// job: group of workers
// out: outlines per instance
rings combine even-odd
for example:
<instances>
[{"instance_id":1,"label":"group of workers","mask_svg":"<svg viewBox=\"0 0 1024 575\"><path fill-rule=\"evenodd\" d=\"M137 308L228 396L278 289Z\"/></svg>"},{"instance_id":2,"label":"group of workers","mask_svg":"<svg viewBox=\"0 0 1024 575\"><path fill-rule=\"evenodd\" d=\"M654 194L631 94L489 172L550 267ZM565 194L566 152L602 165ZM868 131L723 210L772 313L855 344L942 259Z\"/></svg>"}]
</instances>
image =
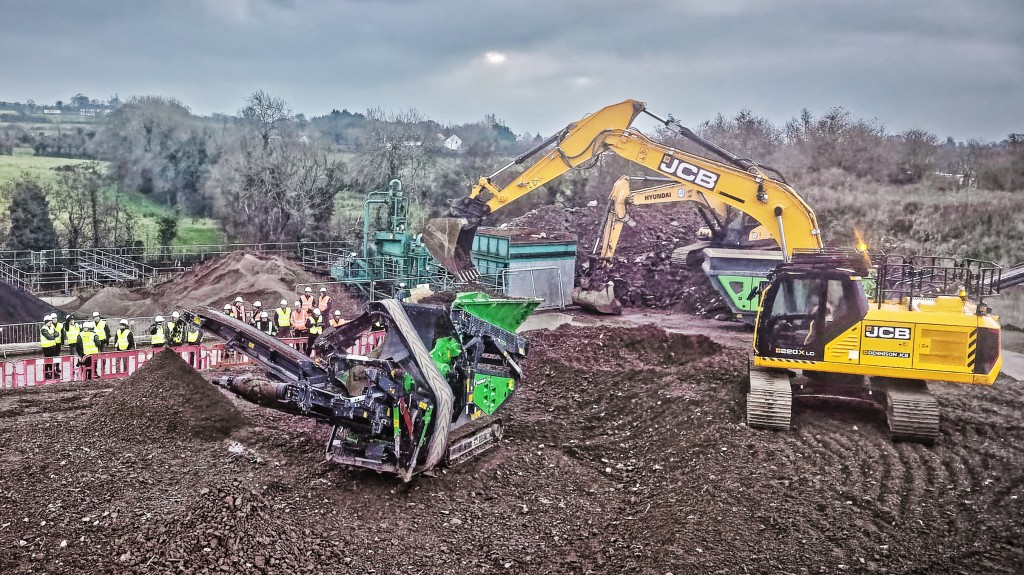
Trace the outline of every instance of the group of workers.
<instances>
[{"instance_id":1,"label":"group of workers","mask_svg":"<svg viewBox=\"0 0 1024 575\"><path fill-rule=\"evenodd\" d=\"M249 310L241 296L224 306L223 313L254 326L262 332L281 338L289 337L306 338L304 352L310 355L315 338L323 332L325 326L338 327L346 323L339 310L332 310L333 301L324 287L317 295L307 286L291 308L285 298L275 310L264 310L260 301L255 301ZM97 376L93 356L108 350L125 351L136 349L135 338L128 319L120 319L115 332L99 312L93 312L91 319L81 322L69 314L60 322L56 313L47 314L40 329L40 343L44 359L60 356L64 346L79 358L77 365L83 368L86 379ZM203 339L202 331L194 324L182 320L178 311L172 311L169 320L158 314L149 327L150 343L153 348L173 347L200 344ZM60 362L52 362L44 366L45 379L62 379Z\"/></svg>"},{"instance_id":2,"label":"group of workers","mask_svg":"<svg viewBox=\"0 0 1024 575\"><path fill-rule=\"evenodd\" d=\"M114 350L125 351L135 349L135 340L127 319L120 320L117 329L113 331L107 321L97 312L93 312L91 318L80 323L74 316L69 315L59 322L57 313L51 313L44 316L40 332L40 343L44 359L60 356L63 348L67 346L68 351L79 357L77 365L83 368L87 379L95 378L94 355L106 351L111 344ZM44 367L44 378L49 379L59 379L63 376L60 363L47 363Z\"/></svg>"},{"instance_id":3,"label":"group of workers","mask_svg":"<svg viewBox=\"0 0 1024 575\"><path fill-rule=\"evenodd\" d=\"M346 323L340 310L332 310L333 302L326 288L321 288L318 294L314 294L311 287L306 287L301 295L294 302L293 306L289 306L287 299L282 299L277 309L266 311L259 300L253 302L252 308L248 310L242 297L236 297L234 302L225 304L223 310L225 314L256 327L261 332L281 338L292 337L306 339L304 351L307 355L311 354L314 340L323 332L325 326L338 327Z\"/></svg>"}]
</instances>

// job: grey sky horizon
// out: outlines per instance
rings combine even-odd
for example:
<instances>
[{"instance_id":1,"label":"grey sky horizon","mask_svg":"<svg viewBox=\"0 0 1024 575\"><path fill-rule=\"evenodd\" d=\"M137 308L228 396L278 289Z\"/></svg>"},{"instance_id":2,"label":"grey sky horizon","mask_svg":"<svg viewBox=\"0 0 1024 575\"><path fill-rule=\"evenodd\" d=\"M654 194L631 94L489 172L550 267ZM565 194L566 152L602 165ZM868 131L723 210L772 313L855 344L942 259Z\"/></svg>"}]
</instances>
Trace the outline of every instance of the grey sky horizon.
<instances>
[{"instance_id":1,"label":"grey sky horizon","mask_svg":"<svg viewBox=\"0 0 1024 575\"><path fill-rule=\"evenodd\" d=\"M473 122L493 113L516 132L548 135L592 111L629 97L644 101L654 113L673 116L691 127L720 113L729 118L744 108L780 126L806 108L817 117L840 106L857 118L878 121L891 134L915 128L958 140L1000 141L1012 132L1024 132L1024 6L1020 0L846 1L545 0L502 2L451 0L219 0L61 2L0 0L0 45L7 56L0 67L0 100L52 103L81 93L104 101L111 96L156 95L178 98L196 114L237 113L253 90L263 90L288 101L294 111L313 117L341 108L360 113L373 106L394 112L412 109L442 124Z\"/></svg>"}]
</instances>

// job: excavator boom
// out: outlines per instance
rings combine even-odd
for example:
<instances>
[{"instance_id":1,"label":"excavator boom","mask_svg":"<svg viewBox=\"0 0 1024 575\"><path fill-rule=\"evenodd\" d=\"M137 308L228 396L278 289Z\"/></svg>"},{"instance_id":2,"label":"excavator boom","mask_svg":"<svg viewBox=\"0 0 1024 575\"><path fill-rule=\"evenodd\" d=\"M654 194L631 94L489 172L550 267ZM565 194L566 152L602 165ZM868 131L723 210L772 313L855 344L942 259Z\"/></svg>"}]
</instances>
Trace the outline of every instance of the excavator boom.
<instances>
[{"instance_id":1,"label":"excavator boom","mask_svg":"<svg viewBox=\"0 0 1024 575\"><path fill-rule=\"evenodd\" d=\"M793 188L780 179L770 177L755 163L737 157L670 120L664 120L646 111L643 102L627 100L600 110L569 126L474 185L469 196L451 202L450 217L428 220L423 233L423 241L429 252L460 280L468 281L478 277L470 256L474 234L484 217L572 169L581 167L604 153L611 152L676 182L683 194L693 197L705 196L715 203L732 207L752 217L778 241L786 258L796 249L816 249L822 246L819 229L813 211ZM719 162L679 150L652 140L629 127L642 111L723 159ZM506 186L498 187L491 179L509 168L539 155L539 159Z\"/></svg>"}]
</instances>

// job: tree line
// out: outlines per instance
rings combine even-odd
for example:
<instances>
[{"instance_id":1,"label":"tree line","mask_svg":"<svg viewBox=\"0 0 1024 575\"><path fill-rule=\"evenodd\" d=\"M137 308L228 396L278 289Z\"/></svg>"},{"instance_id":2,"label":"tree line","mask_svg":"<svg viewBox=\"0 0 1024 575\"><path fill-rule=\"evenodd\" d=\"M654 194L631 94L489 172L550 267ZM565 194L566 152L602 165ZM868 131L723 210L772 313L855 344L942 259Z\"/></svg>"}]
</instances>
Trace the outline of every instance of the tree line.
<instances>
[{"instance_id":1,"label":"tree line","mask_svg":"<svg viewBox=\"0 0 1024 575\"><path fill-rule=\"evenodd\" d=\"M230 242L352 239L359 214L335 213L340 193L361 194L384 188L390 179L400 178L413 205L414 223L444 211L447 199L467 194L470 185L542 139L538 136L518 136L496 116L460 126L441 125L411 110L394 113L375 108L359 114L340 109L313 119L294 112L285 100L257 90L236 115L195 116L180 100L158 96L134 97L118 104L94 123L53 134L32 134L12 123L0 123L0 153L10 153L16 147L32 147L35 153L106 162L67 167L52 186L21 177L0 190L12 202L4 220L8 250L131 244L137 240L134 217L119 204L118 193L138 192L184 215L216 218ZM928 183L954 191L969 188L1011 191L1024 189L1024 134L1012 134L1000 143L942 141L923 129L890 134L879 121L856 118L840 107L817 117L806 110L780 127L745 110L730 117L720 115L695 127L699 135L734 153L776 168L797 183L821 171L839 171L860 180L897 185ZM618 158L606 158L590 173L571 173L505 210L507 218L542 204L559 201L574 204L605 197L613 180L636 169ZM662 128L654 138L686 148L676 133ZM443 137L454 133L464 141L458 153L443 147ZM173 238L173 223L161 222L161 239ZM42 220L56 220L60 224L53 233ZM48 196L49 202L27 201Z\"/></svg>"}]
</instances>

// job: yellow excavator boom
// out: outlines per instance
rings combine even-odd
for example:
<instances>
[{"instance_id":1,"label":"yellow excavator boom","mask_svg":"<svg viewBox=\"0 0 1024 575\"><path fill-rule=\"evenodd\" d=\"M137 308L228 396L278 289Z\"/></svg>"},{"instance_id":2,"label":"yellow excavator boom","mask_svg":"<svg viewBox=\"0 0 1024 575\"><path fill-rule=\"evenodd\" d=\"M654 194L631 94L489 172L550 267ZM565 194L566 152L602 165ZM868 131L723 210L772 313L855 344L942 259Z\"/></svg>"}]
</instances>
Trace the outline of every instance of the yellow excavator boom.
<instances>
[{"instance_id":1,"label":"yellow excavator boom","mask_svg":"<svg viewBox=\"0 0 1024 575\"><path fill-rule=\"evenodd\" d=\"M423 233L424 244L433 256L460 279L469 280L478 276L469 256L476 229L484 217L574 168L578 168L604 153L611 152L673 180L693 197L700 194L746 213L767 229L778 242L787 258L796 249L821 247L820 231L813 212L796 191L782 180L770 177L756 163L741 159L705 140L671 120L664 120L647 111L642 101L627 100L607 107L574 123L489 176L480 179L467 197L455 201L451 208L451 217L428 220ZM727 160L729 164L718 162L656 142L629 127L641 112L645 113ZM494 184L492 178L509 168L537 155L542 156L510 183L501 187Z\"/></svg>"},{"instance_id":2,"label":"yellow excavator boom","mask_svg":"<svg viewBox=\"0 0 1024 575\"><path fill-rule=\"evenodd\" d=\"M615 254L620 236L624 225L633 226L637 223L630 214L629 206L686 202L691 202L711 213L720 227L730 216L730 206L714 197L676 182L667 183L634 191L630 189L631 176L622 176L613 185L608 199L606 215L592 253L603 259L612 258ZM762 224L748 231L746 241L749 243L775 239ZM639 178L647 180L651 178Z\"/></svg>"}]
</instances>

